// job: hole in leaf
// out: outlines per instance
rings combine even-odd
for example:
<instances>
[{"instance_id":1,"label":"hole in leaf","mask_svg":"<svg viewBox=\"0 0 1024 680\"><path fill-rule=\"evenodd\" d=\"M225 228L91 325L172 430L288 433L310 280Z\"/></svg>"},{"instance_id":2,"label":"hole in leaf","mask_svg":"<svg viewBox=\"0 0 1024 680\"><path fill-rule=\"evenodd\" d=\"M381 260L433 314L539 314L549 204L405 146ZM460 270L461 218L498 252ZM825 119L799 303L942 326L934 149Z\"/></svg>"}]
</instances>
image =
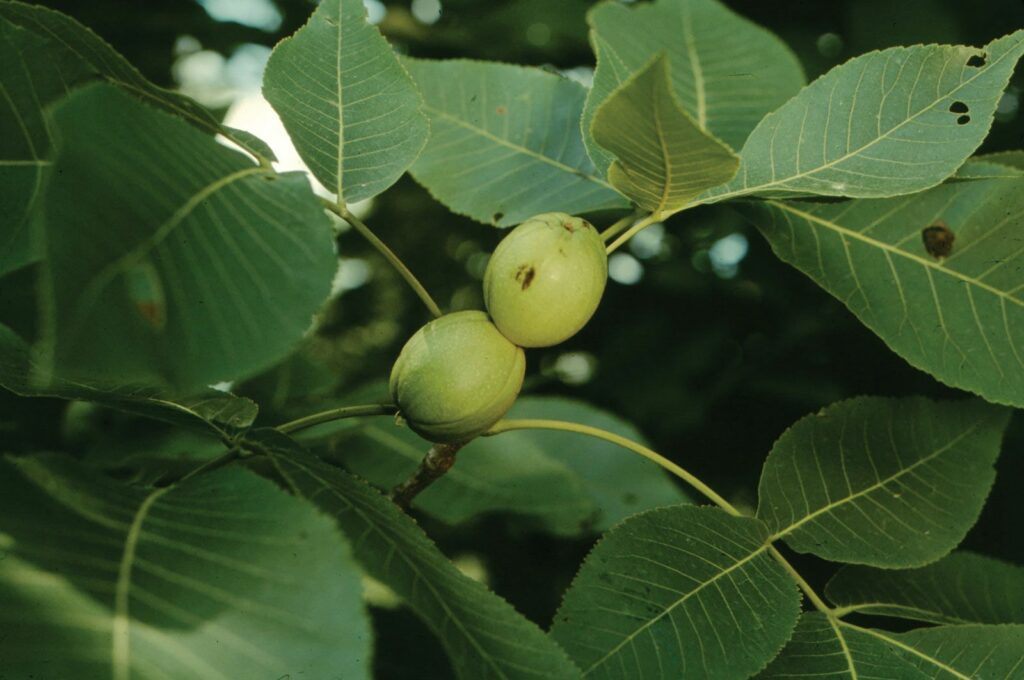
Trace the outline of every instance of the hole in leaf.
<instances>
[{"instance_id":1,"label":"hole in leaf","mask_svg":"<svg viewBox=\"0 0 1024 680\"><path fill-rule=\"evenodd\" d=\"M948 256L952 251L955 238L955 233L942 221L940 220L922 230L922 238L926 251L938 260Z\"/></svg>"},{"instance_id":2,"label":"hole in leaf","mask_svg":"<svg viewBox=\"0 0 1024 680\"><path fill-rule=\"evenodd\" d=\"M960 101L955 101L950 105L949 110L951 112L961 114L965 114L969 112L969 108L964 102Z\"/></svg>"},{"instance_id":3,"label":"hole in leaf","mask_svg":"<svg viewBox=\"0 0 1024 680\"><path fill-rule=\"evenodd\" d=\"M495 212L492 217L492 221L497 223L498 222L504 217L504 213L502 212Z\"/></svg>"},{"instance_id":4,"label":"hole in leaf","mask_svg":"<svg viewBox=\"0 0 1024 680\"><path fill-rule=\"evenodd\" d=\"M957 118L957 125L964 125L970 122L971 119L969 115L962 115Z\"/></svg>"},{"instance_id":5,"label":"hole in leaf","mask_svg":"<svg viewBox=\"0 0 1024 680\"><path fill-rule=\"evenodd\" d=\"M984 53L980 53L982 54L973 55L969 58L967 62L967 66L978 68L983 67L986 63L987 55Z\"/></svg>"}]
</instances>

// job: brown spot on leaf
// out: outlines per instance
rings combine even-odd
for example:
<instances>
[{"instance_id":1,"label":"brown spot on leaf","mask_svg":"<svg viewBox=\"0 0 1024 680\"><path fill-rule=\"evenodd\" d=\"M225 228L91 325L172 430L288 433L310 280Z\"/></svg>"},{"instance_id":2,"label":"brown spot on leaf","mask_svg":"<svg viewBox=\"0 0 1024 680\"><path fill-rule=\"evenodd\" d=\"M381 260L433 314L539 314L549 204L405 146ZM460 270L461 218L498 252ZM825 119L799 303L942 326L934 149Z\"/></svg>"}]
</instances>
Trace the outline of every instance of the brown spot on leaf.
<instances>
[{"instance_id":1,"label":"brown spot on leaf","mask_svg":"<svg viewBox=\"0 0 1024 680\"><path fill-rule=\"evenodd\" d=\"M141 316L155 328L158 329L162 327L164 322L163 307L159 303L146 301L137 301L135 304L137 310Z\"/></svg>"},{"instance_id":2,"label":"brown spot on leaf","mask_svg":"<svg viewBox=\"0 0 1024 680\"><path fill-rule=\"evenodd\" d=\"M499 115L503 115L507 113L507 108L504 106L497 106L495 112Z\"/></svg>"},{"instance_id":3,"label":"brown spot on leaf","mask_svg":"<svg viewBox=\"0 0 1024 680\"><path fill-rule=\"evenodd\" d=\"M515 280L521 282L521 289L525 291L531 284L535 276L535 268L531 265L521 265L517 270L515 276Z\"/></svg>"},{"instance_id":4,"label":"brown spot on leaf","mask_svg":"<svg viewBox=\"0 0 1024 680\"><path fill-rule=\"evenodd\" d=\"M931 255L937 259L941 259L949 256L952 251L955 238L955 234L944 222L940 220L922 230L922 237L925 249Z\"/></svg>"}]
</instances>

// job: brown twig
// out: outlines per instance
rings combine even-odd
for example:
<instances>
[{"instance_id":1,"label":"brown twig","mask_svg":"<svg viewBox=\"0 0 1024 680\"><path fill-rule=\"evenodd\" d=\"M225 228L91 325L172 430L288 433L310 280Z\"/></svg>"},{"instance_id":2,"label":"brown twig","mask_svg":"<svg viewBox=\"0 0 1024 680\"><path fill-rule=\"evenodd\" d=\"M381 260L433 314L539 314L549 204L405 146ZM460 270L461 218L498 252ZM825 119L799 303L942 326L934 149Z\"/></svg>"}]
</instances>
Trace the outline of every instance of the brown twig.
<instances>
[{"instance_id":1,"label":"brown twig","mask_svg":"<svg viewBox=\"0 0 1024 680\"><path fill-rule=\"evenodd\" d=\"M456 453L465 443L446 444L436 443L431 446L417 469L410 478L393 488L387 496L403 510L407 510L413 499L435 481L445 474L456 463Z\"/></svg>"}]
</instances>

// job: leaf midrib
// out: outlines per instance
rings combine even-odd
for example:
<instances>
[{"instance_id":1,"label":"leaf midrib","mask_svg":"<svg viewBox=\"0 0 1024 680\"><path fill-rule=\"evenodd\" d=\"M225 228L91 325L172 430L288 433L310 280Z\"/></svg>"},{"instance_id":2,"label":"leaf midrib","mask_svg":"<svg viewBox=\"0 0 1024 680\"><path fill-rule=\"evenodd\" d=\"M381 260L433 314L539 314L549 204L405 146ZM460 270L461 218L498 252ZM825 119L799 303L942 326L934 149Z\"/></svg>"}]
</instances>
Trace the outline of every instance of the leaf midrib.
<instances>
[{"instance_id":1,"label":"leaf midrib","mask_svg":"<svg viewBox=\"0 0 1024 680\"><path fill-rule=\"evenodd\" d=\"M1009 49L988 65L980 69L978 73L961 82L953 89L947 92L885 132L884 134L876 137L866 144L834 160L807 171L797 173L787 177L758 185L745 187L730 192L709 196L706 200L710 202L715 202L760 191L775 186L784 185L794 180L809 176L830 168L869 149L876 144L886 140L894 133L931 109L942 100L951 97L978 78L985 74L992 68L1010 55L1014 53L1014 49Z\"/></svg>"},{"instance_id":2,"label":"leaf midrib","mask_svg":"<svg viewBox=\"0 0 1024 680\"><path fill-rule=\"evenodd\" d=\"M942 670L954 676L959 680L977 680L969 676L965 675L954 668L931 656L907 644L893 638L880 631L873 629L865 628L841 621L837 621L838 627L845 627L873 637L922 659ZM855 671L851 665L851 672Z\"/></svg>"},{"instance_id":3,"label":"leaf midrib","mask_svg":"<svg viewBox=\"0 0 1024 680\"><path fill-rule=\"evenodd\" d=\"M719 572L709 579L686 593L676 601L667 606L657 615L646 621L611 649L602 657L583 670L583 676L585 677L606 661L628 643L632 642L639 634L694 596L721 578L731 573L757 557L769 549L771 543L767 541L745 557Z\"/></svg>"},{"instance_id":4,"label":"leaf midrib","mask_svg":"<svg viewBox=\"0 0 1024 680\"><path fill-rule=\"evenodd\" d=\"M134 516L125 539L125 543L116 581L111 640L111 659L113 680L129 680L131 671L130 652L130 628L129 599L132 567L135 560L136 548L140 538L142 525L149 511L157 500L174 486L168 486L154 491L147 496L140 505Z\"/></svg>"},{"instance_id":5,"label":"leaf midrib","mask_svg":"<svg viewBox=\"0 0 1024 680\"><path fill-rule=\"evenodd\" d=\"M908 466L873 484L834 502L829 503L806 515L801 519L774 533L766 540L769 544L788 535L801 526L821 515L863 496L877 490L907 474L918 467L932 461L945 453L962 439L975 431L979 425L974 424L959 434L946 444Z\"/></svg>"},{"instance_id":6,"label":"leaf midrib","mask_svg":"<svg viewBox=\"0 0 1024 680\"><path fill-rule=\"evenodd\" d=\"M953 277L991 293L1018 306L1024 307L1024 300L1019 299L981 280L944 266L936 261L930 261L924 258L836 223L832 221L794 207L790 204L775 200L767 200L767 204L780 210L788 212L808 221L812 222L869 245L912 261L927 268Z\"/></svg>"},{"instance_id":7,"label":"leaf midrib","mask_svg":"<svg viewBox=\"0 0 1024 680\"><path fill-rule=\"evenodd\" d=\"M423 109L450 122L473 132L497 144L501 145L550 165L568 173L585 179L617 192L612 185L596 176L565 164L557 160L528 148L511 142L457 117L447 112L433 107L424 103Z\"/></svg>"},{"instance_id":8,"label":"leaf midrib","mask_svg":"<svg viewBox=\"0 0 1024 680\"><path fill-rule=\"evenodd\" d=\"M101 292L125 267L138 261L158 246L204 201L229 185L246 177L266 172L262 166L248 166L207 184L193 194L164 222L148 237L129 251L106 266L82 287L81 302L69 324L68 338L72 337L78 327L98 300Z\"/></svg>"}]
</instances>

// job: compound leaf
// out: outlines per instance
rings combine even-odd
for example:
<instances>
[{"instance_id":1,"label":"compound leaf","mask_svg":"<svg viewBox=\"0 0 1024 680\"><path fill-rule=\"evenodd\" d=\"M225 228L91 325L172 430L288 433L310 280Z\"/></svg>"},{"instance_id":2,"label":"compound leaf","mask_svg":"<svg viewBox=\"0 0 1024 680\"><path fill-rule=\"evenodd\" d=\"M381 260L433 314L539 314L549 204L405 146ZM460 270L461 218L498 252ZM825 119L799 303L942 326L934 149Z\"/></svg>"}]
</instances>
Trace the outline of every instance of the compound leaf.
<instances>
[{"instance_id":1,"label":"compound leaf","mask_svg":"<svg viewBox=\"0 0 1024 680\"><path fill-rule=\"evenodd\" d=\"M611 187L595 169L586 152L578 126L586 91L580 84L536 68L460 60L436 61L408 59L404 62L423 94L431 128L430 140L411 170L414 177L451 210L482 222L504 227L516 224L535 214L557 210L574 214L626 207L628 202Z\"/></svg>"},{"instance_id":2,"label":"compound leaf","mask_svg":"<svg viewBox=\"0 0 1024 680\"><path fill-rule=\"evenodd\" d=\"M349 203L372 197L390 187L417 157L428 136L428 123L420 109L422 102L417 89L378 29L366 21L366 10L362 0L323 0L300 31L279 43L271 56L264 76L263 93L282 119L299 152L315 176L342 199Z\"/></svg>"},{"instance_id":3,"label":"compound leaf","mask_svg":"<svg viewBox=\"0 0 1024 680\"><path fill-rule=\"evenodd\" d=\"M976 520L995 476L994 466L1010 411L979 401L935 402L922 398L899 399L860 397L831 405L820 412L801 419L778 439L765 463L760 482L757 516L772 530L773 539L782 538L794 549L830 560L892 568L918 566L936 560L953 550Z\"/></svg>"},{"instance_id":4,"label":"compound leaf","mask_svg":"<svg viewBox=\"0 0 1024 680\"><path fill-rule=\"evenodd\" d=\"M788 640L799 614L800 598L792 579L768 554L768 528L754 518L734 517L717 508L678 506L654 510L632 517L608 532L587 557L555 617L551 635L562 644L588 677L629 679L698 677L711 679L746 677L762 668Z\"/></svg>"},{"instance_id":5,"label":"compound leaf","mask_svg":"<svg viewBox=\"0 0 1024 680\"><path fill-rule=\"evenodd\" d=\"M182 392L254 373L287 354L311 325L314 314L328 294L336 264L330 223L301 174L274 175L178 120L135 101L109 85L92 85L67 98L53 113L61 140L44 206L47 253L47 275L41 379L60 378L141 384L167 384Z\"/></svg>"},{"instance_id":6,"label":"compound leaf","mask_svg":"<svg viewBox=\"0 0 1024 680\"><path fill-rule=\"evenodd\" d=\"M607 152L594 144L590 134L591 123L598 108L631 75L641 70L658 52L666 51L671 65L672 88L683 107L699 128L738 150L760 120L799 91L805 81L801 66L792 51L776 36L735 13L716 0L660 0L631 6L612 2L599 3L588 15L597 64L592 88L587 98L582 124L588 150L602 173L607 170L613 159Z\"/></svg>"},{"instance_id":7,"label":"compound leaf","mask_svg":"<svg viewBox=\"0 0 1024 680\"><path fill-rule=\"evenodd\" d=\"M747 140L741 152L740 172L732 182L707 192L704 200L715 201L739 195L781 196L806 194L857 197L885 197L916 192L936 185L954 173L987 136L996 106L1024 49L1024 29L994 41L982 49L964 46L926 45L892 48L859 56L829 71L776 111L765 117Z\"/></svg>"},{"instance_id":8,"label":"compound leaf","mask_svg":"<svg viewBox=\"0 0 1024 680\"><path fill-rule=\"evenodd\" d=\"M729 148L702 130L686 111L673 91L668 59L662 54L641 71L624 82L600 105L593 118L592 131L595 141L617 158L609 167L608 176L612 184L644 210L663 217L679 210L706 189L726 182L736 174L738 159Z\"/></svg>"},{"instance_id":9,"label":"compound leaf","mask_svg":"<svg viewBox=\"0 0 1024 680\"><path fill-rule=\"evenodd\" d=\"M466 680L486 680L490 678L572 680L580 675L566 655L547 635L482 585L459 572L407 515L374 489L336 467L319 461L282 435L269 430L261 442L278 475L283 478L297 496L307 498L336 520L341 529L352 538L354 555L368 574L386 585L402 598L435 634L449 656L459 678Z\"/></svg>"},{"instance_id":10,"label":"compound leaf","mask_svg":"<svg viewBox=\"0 0 1024 680\"><path fill-rule=\"evenodd\" d=\"M827 204L769 201L743 209L769 241L778 257L798 268L847 305L854 314L908 362L952 386L970 390L994 402L1024 407L1024 178L1011 178L949 182L917 195L891 199L863 200Z\"/></svg>"},{"instance_id":11,"label":"compound leaf","mask_svg":"<svg viewBox=\"0 0 1024 680\"><path fill-rule=\"evenodd\" d=\"M12 677L138 678L144 680L185 677L217 679L295 676L369 678L370 631L362 600L360 576L342 534L316 510L246 470L235 467L210 472L169 487L144 489L122 485L58 455L0 460L0 535L5 557L0 562L0 636L4 638L3 670Z\"/></svg>"},{"instance_id":12,"label":"compound leaf","mask_svg":"<svg viewBox=\"0 0 1024 680\"><path fill-rule=\"evenodd\" d=\"M903 570L889 570L858 566L845 566L827 583L826 593L830 600L845 610L868 614L906 618L932 623L951 624L981 623L985 624L1024 623L1024 568L992 558L968 552L954 552L941 560L917 569Z\"/></svg>"}]
</instances>

